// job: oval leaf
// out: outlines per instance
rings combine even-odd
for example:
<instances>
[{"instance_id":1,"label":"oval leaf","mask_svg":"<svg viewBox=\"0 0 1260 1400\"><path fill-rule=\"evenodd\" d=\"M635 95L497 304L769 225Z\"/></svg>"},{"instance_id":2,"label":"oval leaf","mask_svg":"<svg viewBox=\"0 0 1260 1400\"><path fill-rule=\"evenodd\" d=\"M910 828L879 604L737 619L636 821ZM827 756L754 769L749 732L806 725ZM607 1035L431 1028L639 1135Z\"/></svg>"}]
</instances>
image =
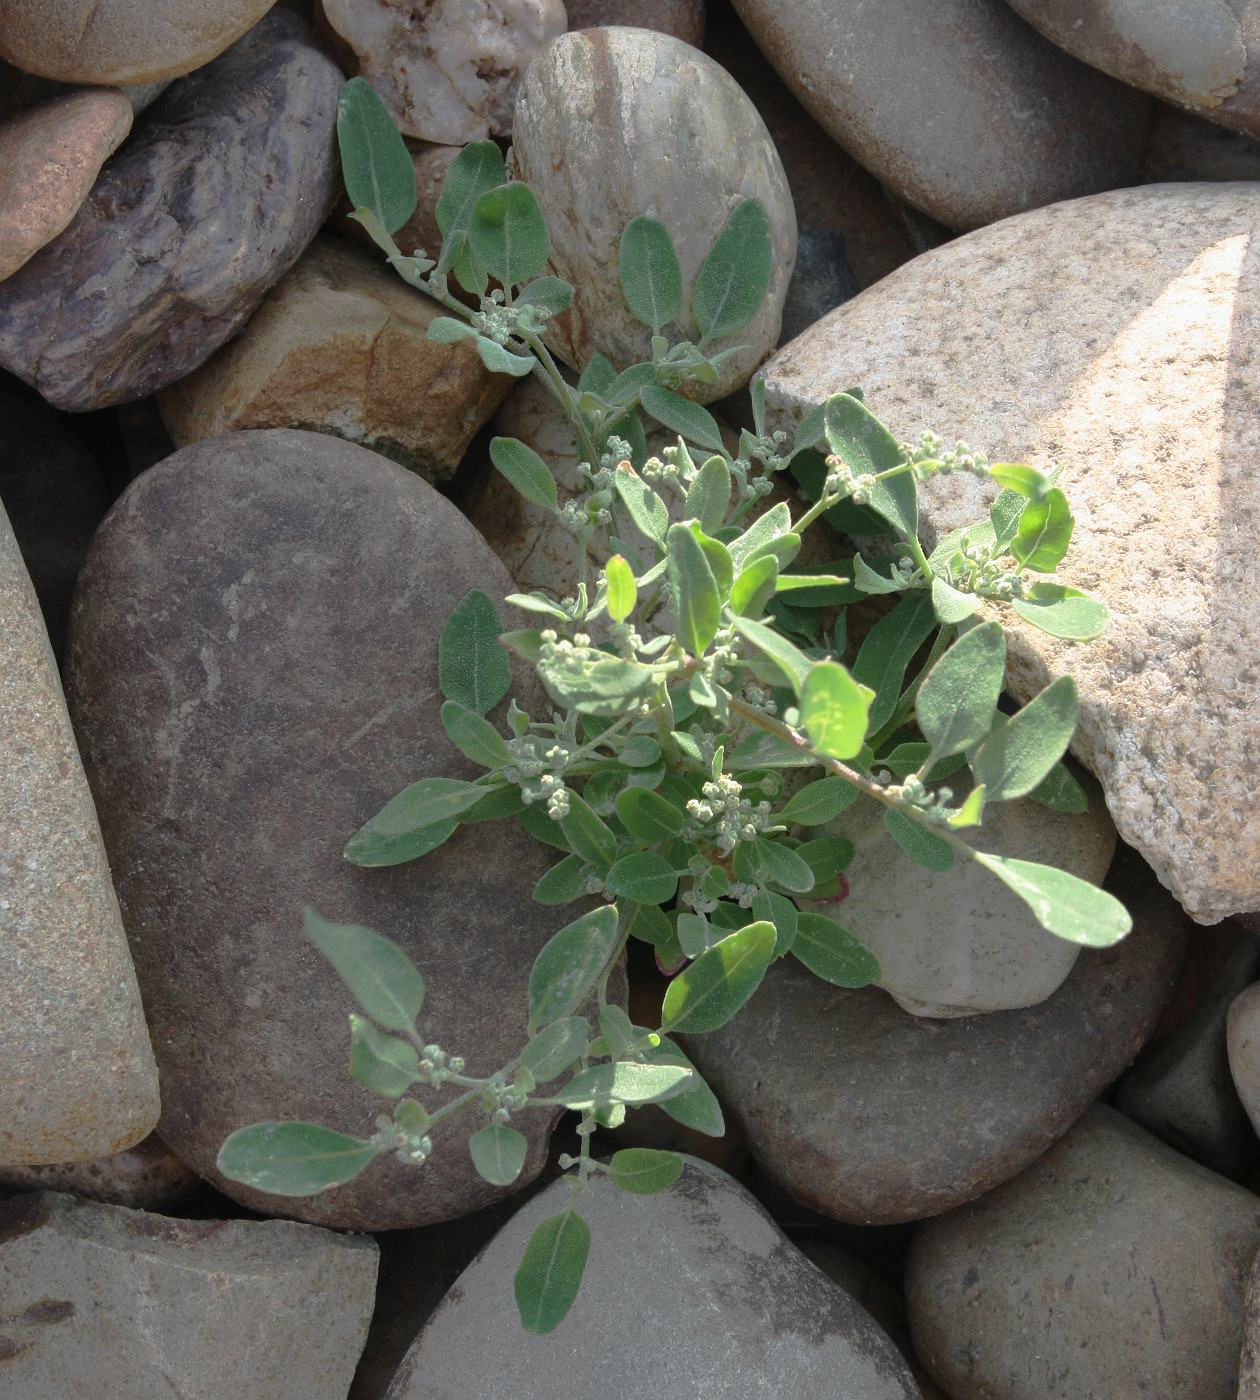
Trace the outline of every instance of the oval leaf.
<instances>
[{"instance_id":1,"label":"oval leaf","mask_svg":"<svg viewBox=\"0 0 1260 1400\"><path fill-rule=\"evenodd\" d=\"M770 281L773 252L770 225L764 208L757 200L746 200L735 208L701 266L691 293L691 313L702 336L701 344L733 334L753 319L764 300Z\"/></svg>"},{"instance_id":2,"label":"oval leaf","mask_svg":"<svg viewBox=\"0 0 1260 1400\"><path fill-rule=\"evenodd\" d=\"M590 994L605 966L619 945L617 909L613 905L605 905L582 916L557 932L540 951L531 971L529 986L529 1017L531 1030L572 1014Z\"/></svg>"},{"instance_id":3,"label":"oval leaf","mask_svg":"<svg viewBox=\"0 0 1260 1400\"><path fill-rule=\"evenodd\" d=\"M657 792L641 788L627 788L619 794L616 800L617 817L630 833L642 840L653 842L666 841L680 834L686 823L686 814Z\"/></svg>"},{"instance_id":4,"label":"oval leaf","mask_svg":"<svg viewBox=\"0 0 1260 1400\"><path fill-rule=\"evenodd\" d=\"M344 181L353 207L371 211L390 235L403 226L415 211L417 199L414 163L391 116L372 86L360 76L345 83L338 98L336 126Z\"/></svg>"},{"instance_id":5,"label":"oval leaf","mask_svg":"<svg viewBox=\"0 0 1260 1400\"><path fill-rule=\"evenodd\" d=\"M859 790L845 779L835 776L811 782L794 794L775 819L780 823L812 826L822 825L832 820L853 803L860 794Z\"/></svg>"},{"instance_id":6,"label":"oval leaf","mask_svg":"<svg viewBox=\"0 0 1260 1400\"><path fill-rule=\"evenodd\" d=\"M634 1060L594 1065L575 1076L550 1102L583 1112L618 1104L638 1105L654 1102L662 1102L686 1091L691 1082L691 1071L678 1065L644 1064Z\"/></svg>"},{"instance_id":7,"label":"oval leaf","mask_svg":"<svg viewBox=\"0 0 1260 1400\"><path fill-rule=\"evenodd\" d=\"M989 733L1004 678L1006 654L1005 638L1000 624L993 622L977 625L958 639L936 662L920 687L914 706L920 729L931 744L934 756L938 758L964 751L981 742Z\"/></svg>"},{"instance_id":8,"label":"oval leaf","mask_svg":"<svg viewBox=\"0 0 1260 1400\"><path fill-rule=\"evenodd\" d=\"M496 790L452 779L425 779L408 787L392 799L350 839L345 848L345 858L354 864L367 867L391 866L415 859L442 844L456 829L459 815Z\"/></svg>"},{"instance_id":9,"label":"oval leaf","mask_svg":"<svg viewBox=\"0 0 1260 1400\"><path fill-rule=\"evenodd\" d=\"M445 701L441 708L440 716L444 729L454 745L469 759L487 769L495 769L512 763L513 759L505 741L495 728L481 716L456 701Z\"/></svg>"},{"instance_id":10,"label":"oval leaf","mask_svg":"<svg viewBox=\"0 0 1260 1400\"><path fill-rule=\"evenodd\" d=\"M670 983L663 1003L662 1028L690 1033L706 1032L717 1029L731 1019L757 989L775 952L776 932L772 923L757 921L729 935L709 949Z\"/></svg>"},{"instance_id":11,"label":"oval leaf","mask_svg":"<svg viewBox=\"0 0 1260 1400\"><path fill-rule=\"evenodd\" d=\"M1078 695L1075 681L1068 675L1056 680L989 736L971 760L971 768L977 782L986 786L988 801L1008 800L1028 794L1045 779L1065 752L1076 727L1078 710Z\"/></svg>"},{"instance_id":12,"label":"oval leaf","mask_svg":"<svg viewBox=\"0 0 1260 1400\"><path fill-rule=\"evenodd\" d=\"M478 1174L489 1183L496 1186L509 1186L519 1177L528 1151L528 1142L524 1135L509 1126L497 1123L488 1125L470 1136L468 1140L469 1151Z\"/></svg>"},{"instance_id":13,"label":"oval leaf","mask_svg":"<svg viewBox=\"0 0 1260 1400\"><path fill-rule=\"evenodd\" d=\"M1032 862L972 851L973 858L993 873L1026 903L1040 924L1050 932L1070 942L1098 948L1111 946L1131 931L1132 921L1124 907L1114 896L1062 870Z\"/></svg>"},{"instance_id":14,"label":"oval leaf","mask_svg":"<svg viewBox=\"0 0 1260 1400\"><path fill-rule=\"evenodd\" d=\"M216 1158L219 1171L229 1179L269 1193L297 1197L310 1196L353 1179L377 1156L377 1150L370 1143L318 1125L293 1122L269 1122L255 1124L232 1133L224 1142Z\"/></svg>"},{"instance_id":15,"label":"oval leaf","mask_svg":"<svg viewBox=\"0 0 1260 1400\"><path fill-rule=\"evenodd\" d=\"M714 640L721 620L721 597L715 577L700 542L686 525L676 524L669 528L667 535L668 574L672 595L677 635L683 647L694 657L701 658Z\"/></svg>"},{"instance_id":16,"label":"oval leaf","mask_svg":"<svg viewBox=\"0 0 1260 1400\"><path fill-rule=\"evenodd\" d=\"M683 304L681 269L668 229L658 220L645 215L632 220L621 237L619 267L621 284L626 304L634 317L657 333L681 315Z\"/></svg>"},{"instance_id":17,"label":"oval leaf","mask_svg":"<svg viewBox=\"0 0 1260 1400\"><path fill-rule=\"evenodd\" d=\"M845 667L833 661L823 661L812 666L807 674L801 697L801 720L816 750L837 759L849 759L859 754L866 736L874 692L856 681Z\"/></svg>"},{"instance_id":18,"label":"oval leaf","mask_svg":"<svg viewBox=\"0 0 1260 1400\"><path fill-rule=\"evenodd\" d=\"M624 622L633 612L637 602L637 584L632 570L623 556L616 554L611 557L605 567L606 591L606 605L610 619L614 622Z\"/></svg>"},{"instance_id":19,"label":"oval leaf","mask_svg":"<svg viewBox=\"0 0 1260 1400\"><path fill-rule=\"evenodd\" d=\"M412 1029L423 1004L425 987L421 974L403 951L390 940L365 927L332 923L308 906L304 914L306 935L333 966L366 1014L380 1025L390 1030L407 1031Z\"/></svg>"},{"instance_id":20,"label":"oval leaf","mask_svg":"<svg viewBox=\"0 0 1260 1400\"><path fill-rule=\"evenodd\" d=\"M362 1017L350 1015L351 1044L349 1068L352 1076L374 1092L389 1098L399 1098L420 1078L417 1050L410 1043L383 1033Z\"/></svg>"},{"instance_id":21,"label":"oval leaf","mask_svg":"<svg viewBox=\"0 0 1260 1400\"><path fill-rule=\"evenodd\" d=\"M672 899L677 889L678 877L670 863L655 851L640 851L629 854L616 862L605 877L604 883L612 893L641 904L663 905Z\"/></svg>"},{"instance_id":22,"label":"oval leaf","mask_svg":"<svg viewBox=\"0 0 1260 1400\"><path fill-rule=\"evenodd\" d=\"M835 921L819 913L803 912L798 915L797 935L791 951L810 971L823 980L841 987L858 988L871 984L881 975L878 961L851 932Z\"/></svg>"},{"instance_id":23,"label":"oval leaf","mask_svg":"<svg viewBox=\"0 0 1260 1400\"><path fill-rule=\"evenodd\" d=\"M439 640L439 684L444 698L458 702L483 716L506 695L511 683L510 665L506 653L499 643L502 626L495 605L483 591L474 589L465 596L450 615Z\"/></svg>"},{"instance_id":24,"label":"oval leaf","mask_svg":"<svg viewBox=\"0 0 1260 1400\"><path fill-rule=\"evenodd\" d=\"M514 1291L522 1326L528 1332L544 1336L555 1330L569 1310L579 1290L590 1247L590 1230L585 1221L572 1210L568 1210L539 1224L531 1238L514 1279Z\"/></svg>"},{"instance_id":25,"label":"oval leaf","mask_svg":"<svg viewBox=\"0 0 1260 1400\"><path fill-rule=\"evenodd\" d=\"M1020 516L1017 532L1009 547L1010 552L1023 567L1042 573L1052 573L1066 554L1073 533L1074 521L1065 494L1058 488L1053 488L1041 499L1030 501Z\"/></svg>"},{"instance_id":26,"label":"oval leaf","mask_svg":"<svg viewBox=\"0 0 1260 1400\"><path fill-rule=\"evenodd\" d=\"M495 437L490 444L489 453L494 466L525 499L554 514L558 509L558 494L553 474L539 455L525 443L513 438Z\"/></svg>"},{"instance_id":27,"label":"oval leaf","mask_svg":"<svg viewBox=\"0 0 1260 1400\"><path fill-rule=\"evenodd\" d=\"M717 422L707 410L669 390L655 385L648 385L642 389L640 398L643 408L662 425L691 442L715 452L723 451L723 443Z\"/></svg>"},{"instance_id":28,"label":"oval leaf","mask_svg":"<svg viewBox=\"0 0 1260 1400\"><path fill-rule=\"evenodd\" d=\"M583 1052L589 1037L589 1026L584 1017L572 1017L553 1022L531 1039L519 1058L519 1063L532 1074L538 1084L544 1084L555 1078L573 1065Z\"/></svg>"},{"instance_id":29,"label":"oval leaf","mask_svg":"<svg viewBox=\"0 0 1260 1400\"><path fill-rule=\"evenodd\" d=\"M610 1170L613 1181L621 1190L638 1195L652 1195L668 1189L681 1175L684 1164L682 1157L675 1152L641 1148L617 1150L612 1156Z\"/></svg>"},{"instance_id":30,"label":"oval leaf","mask_svg":"<svg viewBox=\"0 0 1260 1400\"><path fill-rule=\"evenodd\" d=\"M504 287L511 287L535 277L542 271L550 254L550 241L543 215L533 191L525 183L514 181L482 194L476 201L468 227L469 242L474 256Z\"/></svg>"}]
</instances>

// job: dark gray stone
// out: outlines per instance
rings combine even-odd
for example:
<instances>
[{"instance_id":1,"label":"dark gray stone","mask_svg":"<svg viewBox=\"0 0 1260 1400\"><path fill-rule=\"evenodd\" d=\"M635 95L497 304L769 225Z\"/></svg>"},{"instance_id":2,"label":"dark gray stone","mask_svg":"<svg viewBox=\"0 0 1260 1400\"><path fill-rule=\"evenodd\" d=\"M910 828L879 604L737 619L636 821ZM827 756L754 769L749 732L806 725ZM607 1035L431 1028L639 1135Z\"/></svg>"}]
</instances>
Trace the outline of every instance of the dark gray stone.
<instances>
[{"instance_id":1,"label":"dark gray stone","mask_svg":"<svg viewBox=\"0 0 1260 1400\"><path fill-rule=\"evenodd\" d=\"M833 1218L860 1224L885 1224L933 1215L970 1200L1019 1172L1061 1136L1138 1051L1153 1027L1181 957L1181 913L1136 859L1113 888L1134 915L1134 931L1112 950L1082 952L1065 983L1037 1007L939 1022L909 1015L876 987L852 992L822 982L796 963L776 963L753 999L732 1022L713 1034L686 1038L687 1051L746 1133L750 1149L767 1175L805 1204Z\"/></svg>"},{"instance_id":2,"label":"dark gray stone","mask_svg":"<svg viewBox=\"0 0 1260 1400\"><path fill-rule=\"evenodd\" d=\"M307 27L288 10L275 10L217 60L173 85L138 123L125 149L108 165L68 229L0 285L0 362L62 409L85 410L144 397L198 366L242 325L266 290L286 272L317 231L332 206L337 166L333 138L340 71L312 42Z\"/></svg>"},{"instance_id":3,"label":"dark gray stone","mask_svg":"<svg viewBox=\"0 0 1260 1400\"><path fill-rule=\"evenodd\" d=\"M796 264L788 288L783 313L779 344L785 344L820 319L829 311L851 299L860 289L847 261L843 234L834 229L811 229L799 231Z\"/></svg>"},{"instance_id":4,"label":"dark gray stone","mask_svg":"<svg viewBox=\"0 0 1260 1400\"><path fill-rule=\"evenodd\" d=\"M424 860L388 869L358 869L341 857L345 839L400 789L423 776L474 777L479 771L450 745L438 722L437 640L451 608L474 586L499 599L512 589L503 568L464 518L421 479L372 452L318 433L272 430L225 435L182 450L134 481L99 530L76 593L67 670L75 717L153 1030L163 1084L162 1137L198 1172L250 1207L357 1230L422 1226L466 1213L507 1194L478 1179L455 1131L421 1170L384 1156L352 1184L302 1201L270 1196L223 1181L213 1168L218 1147L233 1129L265 1119L304 1119L367 1135L384 1104L348 1076L346 1017L355 1004L331 967L302 936L302 907L310 903L328 918L367 925L401 942L429 982L421 1030L480 1074L497 1070L524 1042L527 976L537 949L566 918L528 898L551 855L512 824L466 827ZM537 1109L519 1117L532 1146L520 1183L539 1173L555 1111Z\"/></svg>"}]
</instances>

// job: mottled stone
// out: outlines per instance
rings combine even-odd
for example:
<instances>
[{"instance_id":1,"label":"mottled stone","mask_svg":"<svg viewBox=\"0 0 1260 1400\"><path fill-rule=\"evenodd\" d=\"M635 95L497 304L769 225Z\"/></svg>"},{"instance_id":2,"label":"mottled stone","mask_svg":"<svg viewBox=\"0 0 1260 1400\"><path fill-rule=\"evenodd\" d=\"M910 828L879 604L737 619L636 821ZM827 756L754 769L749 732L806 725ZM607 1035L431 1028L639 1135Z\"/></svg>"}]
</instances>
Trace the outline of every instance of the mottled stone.
<instances>
[{"instance_id":1,"label":"mottled stone","mask_svg":"<svg viewBox=\"0 0 1260 1400\"><path fill-rule=\"evenodd\" d=\"M320 238L309 248L289 274L271 291L250 320L247 332L235 338L199 369L162 392L159 400L163 418L177 446L240 429L291 427L330 433L373 449L437 482L453 475L475 433L490 417L515 381L487 371L471 341L447 344L427 340L428 325L445 312L437 303L407 285L379 257L334 239Z\"/></svg>"},{"instance_id":2,"label":"mottled stone","mask_svg":"<svg viewBox=\"0 0 1260 1400\"><path fill-rule=\"evenodd\" d=\"M80 761L38 602L5 513L0 508L0 1163L19 1165L92 1159L133 1145L151 1130L158 1116L158 1085L138 990L92 800Z\"/></svg>"},{"instance_id":3,"label":"mottled stone","mask_svg":"<svg viewBox=\"0 0 1260 1400\"><path fill-rule=\"evenodd\" d=\"M1092 67L1164 99L1194 109L1215 122L1260 135L1260 4L1257 0L1202 0L1192 5L1151 4L1148 0L1007 0L1015 10L1054 43Z\"/></svg>"},{"instance_id":4,"label":"mottled stone","mask_svg":"<svg viewBox=\"0 0 1260 1400\"><path fill-rule=\"evenodd\" d=\"M109 164L68 228L0 286L0 362L59 407L78 411L140 398L183 376L205 360L242 325L266 290L286 272L318 229L332 204L336 167L333 137L340 72L312 43L306 26L288 10L275 10L218 60L171 87L140 120L125 150Z\"/></svg>"},{"instance_id":5,"label":"mottled stone","mask_svg":"<svg viewBox=\"0 0 1260 1400\"><path fill-rule=\"evenodd\" d=\"M184 1395L202 1400L344 1400L373 1307L378 1250L370 1239L348 1237L285 1221L189 1221L82 1201L50 1191L0 1204L0 1358L6 1395L23 1400L61 1400L87 1395L106 1400L165 1400Z\"/></svg>"},{"instance_id":6,"label":"mottled stone","mask_svg":"<svg viewBox=\"0 0 1260 1400\"><path fill-rule=\"evenodd\" d=\"M952 229L969 229L1052 202L1132 183L1138 170L1148 105L1144 98L1056 50L996 0L860 0L735 0L735 8L768 58L819 124L881 181Z\"/></svg>"},{"instance_id":7,"label":"mottled stone","mask_svg":"<svg viewBox=\"0 0 1260 1400\"><path fill-rule=\"evenodd\" d=\"M780 346L801 334L828 312L856 295L859 288L847 261L843 235L836 230L812 229L799 233L796 263L784 306L779 340Z\"/></svg>"},{"instance_id":8,"label":"mottled stone","mask_svg":"<svg viewBox=\"0 0 1260 1400\"><path fill-rule=\"evenodd\" d=\"M620 1192L606 1175L597 1176L580 1208L593 1236L581 1290L569 1314L551 1338L522 1334L513 1321L512 1278L527 1241L538 1224L566 1207L570 1187L556 1182L519 1212L463 1275L421 1333L388 1392L388 1400L512 1400L551 1393L593 1397L607 1392L610 1377L632 1377L636 1393L732 1400L775 1400L793 1394L817 1400L917 1400L918 1391L897 1350L869 1315L801 1255L749 1194L731 1178L708 1164L689 1158L681 1178L665 1192L646 1198Z\"/></svg>"},{"instance_id":9,"label":"mottled stone","mask_svg":"<svg viewBox=\"0 0 1260 1400\"><path fill-rule=\"evenodd\" d=\"M200 1181L156 1135L152 1134L134 1147L93 1161L33 1166L0 1166L0 1187L21 1191L62 1191L103 1203L168 1213L203 1188Z\"/></svg>"},{"instance_id":10,"label":"mottled stone","mask_svg":"<svg viewBox=\"0 0 1260 1400\"><path fill-rule=\"evenodd\" d=\"M1260 503L1250 465L1260 451L1260 363L1256 351L1260 296L1260 185L1152 185L1075 201L985 229L925 255L841 308L776 355L765 370L771 427L783 428L835 392L861 384L873 409L904 439L928 427L965 439L997 460L1061 465L1077 526L1059 577L1100 595L1112 612L1105 637L1086 646L1054 640L1023 624L1009 627L1009 687L1023 701L1065 671L1080 684L1082 714L1073 750L1099 776L1121 838L1139 849L1192 915L1206 923L1260 905L1260 806L1232 788L1235 776L1260 768L1260 616L1248 601L1260 588ZM925 525L937 534L983 516L993 485L955 475L925 491Z\"/></svg>"},{"instance_id":11,"label":"mottled stone","mask_svg":"<svg viewBox=\"0 0 1260 1400\"><path fill-rule=\"evenodd\" d=\"M430 0L323 0L323 15L357 57L360 73L374 85L404 133L432 142L459 145L491 136L505 136L511 131L513 108L521 75L533 57L567 27L564 0L450 0L436 5Z\"/></svg>"},{"instance_id":12,"label":"mottled stone","mask_svg":"<svg viewBox=\"0 0 1260 1400\"><path fill-rule=\"evenodd\" d=\"M345 840L401 788L425 776L473 777L479 770L456 752L437 723L437 637L453 607L473 587L499 599L512 589L506 575L465 519L419 477L366 450L318 433L272 430L227 435L185 448L135 481L99 530L77 591L67 672L75 716L154 1032L164 1090L163 1138L199 1173L251 1208L360 1230L419 1226L466 1213L506 1194L479 1181L463 1152L439 1152L420 1172L386 1156L348 1186L303 1201L270 1196L221 1180L213 1165L221 1143L236 1127L271 1118L306 1118L357 1134L371 1131L382 1103L346 1073L346 1015L355 1004L333 969L301 935L302 907L377 929L402 943L427 976L424 1034L487 1075L516 1053L523 1037L528 971L538 948L564 919L528 899L551 855L514 827L466 827L424 860L386 869L357 869L341 857ZM522 1184L540 1171L555 1110L538 1109L518 1120L531 1141Z\"/></svg>"},{"instance_id":13,"label":"mottled stone","mask_svg":"<svg viewBox=\"0 0 1260 1400\"><path fill-rule=\"evenodd\" d=\"M705 0L565 0L569 30L577 30L598 26L617 25L648 29L669 35L697 47L703 45L705 30Z\"/></svg>"},{"instance_id":14,"label":"mottled stone","mask_svg":"<svg viewBox=\"0 0 1260 1400\"><path fill-rule=\"evenodd\" d=\"M1035 1165L987 1196L919 1229L912 1247L906 1284L911 1326L918 1354L950 1394L986 1400L1044 1400L1048 1397L1175 1397L1179 1400L1230 1400L1234 1393L1243 1323L1243 1290L1260 1238L1260 1198L1180 1155L1111 1109L1098 1105Z\"/></svg>"},{"instance_id":15,"label":"mottled stone","mask_svg":"<svg viewBox=\"0 0 1260 1400\"><path fill-rule=\"evenodd\" d=\"M1170 900L1152 888L1148 871L1128 869L1111 886L1134 915L1134 932L1110 951L1084 951L1059 991L1036 1008L940 1022L909 1015L876 987L853 992L825 984L794 961L774 964L754 999L721 1031L686 1039L688 1053L745 1131L751 1151L767 1175L808 1206L836 1219L861 1224L885 1224L940 1213L981 1194L1017 1173L1062 1135L1136 1053L1153 1027L1181 953L1180 915Z\"/></svg>"},{"instance_id":16,"label":"mottled stone","mask_svg":"<svg viewBox=\"0 0 1260 1400\"><path fill-rule=\"evenodd\" d=\"M442 236L436 220L436 209L449 166L462 148L413 140L405 142L411 155L415 174L417 201L415 210L408 220L393 236L399 248L409 256L417 249L423 249L427 255L436 258L442 243ZM376 257L381 258L380 250L362 224L348 217L352 209L348 196L343 198L331 226L337 231L373 249Z\"/></svg>"},{"instance_id":17,"label":"mottled stone","mask_svg":"<svg viewBox=\"0 0 1260 1400\"><path fill-rule=\"evenodd\" d=\"M553 42L531 66L521 85L513 131L515 172L536 189L547 216L552 243L550 270L575 286L574 307L553 324L547 340L568 364L580 368L598 351L619 367L650 357L651 331L633 319L624 304L618 274L620 237L629 221L647 212L667 225L679 256L685 289L690 287L707 252L735 207L746 198L759 198L768 215L773 246L772 276L766 300L748 325L709 348L747 347L721 364L715 385L689 384L688 394L707 403L741 386L777 340L783 304L795 260L796 222L782 165L761 119L734 80L707 56L668 35L614 26L571 33ZM686 315L679 329L696 339L699 331Z\"/></svg>"},{"instance_id":18,"label":"mottled stone","mask_svg":"<svg viewBox=\"0 0 1260 1400\"><path fill-rule=\"evenodd\" d=\"M1184 110L1158 102L1154 106L1143 158L1142 177L1147 182L1168 182L1242 180L1260 180L1260 141Z\"/></svg>"},{"instance_id":19,"label":"mottled stone","mask_svg":"<svg viewBox=\"0 0 1260 1400\"><path fill-rule=\"evenodd\" d=\"M0 127L0 281L9 276L65 229L87 196L103 164L130 131L134 113L125 95L113 90L93 90L58 99L6 120Z\"/></svg>"}]
</instances>

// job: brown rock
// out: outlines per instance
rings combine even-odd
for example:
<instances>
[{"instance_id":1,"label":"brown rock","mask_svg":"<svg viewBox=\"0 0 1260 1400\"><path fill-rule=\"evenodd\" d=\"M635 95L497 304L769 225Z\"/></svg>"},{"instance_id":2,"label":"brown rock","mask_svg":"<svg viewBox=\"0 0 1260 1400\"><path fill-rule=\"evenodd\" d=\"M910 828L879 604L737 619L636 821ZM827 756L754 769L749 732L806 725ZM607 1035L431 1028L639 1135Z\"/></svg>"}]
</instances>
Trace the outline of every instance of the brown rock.
<instances>
[{"instance_id":1,"label":"brown rock","mask_svg":"<svg viewBox=\"0 0 1260 1400\"><path fill-rule=\"evenodd\" d=\"M1143 179L1149 182L1176 182L1214 180L1260 180L1260 141L1191 112L1163 103L1155 103L1141 169Z\"/></svg>"},{"instance_id":2,"label":"brown rock","mask_svg":"<svg viewBox=\"0 0 1260 1400\"><path fill-rule=\"evenodd\" d=\"M672 36L697 47L703 45L705 30L705 0L565 0L569 31L599 26L618 25L649 29Z\"/></svg>"},{"instance_id":3,"label":"brown rock","mask_svg":"<svg viewBox=\"0 0 1260 1400\"><path fill-rule=\"evenodd\" d=\"M132 1148L93 1161L36 1166L0 1166L0 1186L21 1191L66 1191L84 1198L109 1204L169 1213L202 1188L201 1182L156 1135L151 1135Z\"/></svg>"},{"instance_id":4,"label":"brown rock","mask_svg":"<svg viewBox=\"0 0 1260 1400\"><path fill-rule=\"evenodd\" d=\"M164 420L177 447L224 432L257 428L288 427L327 432L373 449L436 481L452 476L475 432L488 420L513 383L511 377L487 372L470 341L444 345L426 339L427 326L445 312L436 302L404 284L382 259L337 240L319 239L266 298L243 332L198 370L162 392L159 401Z\"/></svg>"}]
</instances>

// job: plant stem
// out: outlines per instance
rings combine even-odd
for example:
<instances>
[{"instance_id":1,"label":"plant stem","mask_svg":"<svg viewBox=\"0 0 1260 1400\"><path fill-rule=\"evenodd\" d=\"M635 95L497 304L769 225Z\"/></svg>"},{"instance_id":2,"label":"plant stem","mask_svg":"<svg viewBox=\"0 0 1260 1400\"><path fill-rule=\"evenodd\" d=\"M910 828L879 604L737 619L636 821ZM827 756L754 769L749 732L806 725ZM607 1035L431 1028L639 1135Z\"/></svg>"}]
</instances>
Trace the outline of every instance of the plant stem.
<instances>
[{"instance_id":1,"label":"plant stem","mask_svg":"<svg viewBox=\"0 0 1260 1400\"><path fill-rule=\"evenodd\" d=\"M599 459L594 442L584 420L574 406L568 385L545 344L537 334L532 332L523 332L522 337L534 354L537 368L543 380L548 386L554 399L573 429L581 451L593 470L599 468Z\"/></svg>"}]
</instances>

